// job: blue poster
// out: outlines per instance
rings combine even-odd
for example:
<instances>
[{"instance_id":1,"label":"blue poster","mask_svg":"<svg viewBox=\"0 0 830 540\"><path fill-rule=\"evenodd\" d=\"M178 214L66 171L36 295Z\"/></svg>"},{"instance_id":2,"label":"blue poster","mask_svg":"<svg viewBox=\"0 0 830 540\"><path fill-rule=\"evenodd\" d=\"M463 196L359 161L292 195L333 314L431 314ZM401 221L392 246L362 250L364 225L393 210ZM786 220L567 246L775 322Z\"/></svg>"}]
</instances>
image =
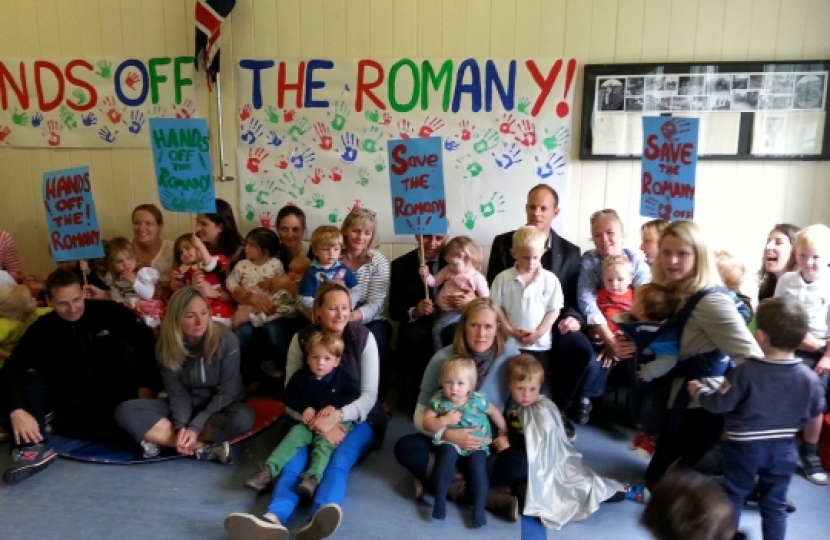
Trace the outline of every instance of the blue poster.
<instances>
[{"instance_id":1,"label":"blue poster","mask_svg":"<svg viewBox=\"0 0 830 540\"><path fill-rule=\"evenodd\" d=\"M164 209L174 212L201 213L215 213L215 195L209 147L207 120L202 118L184 119L162 118L150 118L150 134L160 201Z\"/></svg>"},{"instance_id":2,"label":"blue poster","mask_svg":"<svg viewBox=\"0 0 830 540\"><path fill-rule=\"evenodd\" d=\"M73 168L44 172L43 177L42 195L45 209L49 238L49 245L53 260L59 262L96 258L105 256L91 189L89 167L77 167Z\"/></svg>"},{"instance_id":3,"label":"blue poster","mask_svg":"<svg viewBox=\"0 0 830 540\"><path fill-rule=\"evenodd\" d=\"M697 161L699 120L691 118L643 117L643 146L640 214L645 217L658 218L670 221L681 219L692 220L694 216L695 177Z\"/></svg>"},{"instance_id":4,"label":"blue poster","mask_svg":"<svg viewBox=\"0 0 830 540\"><path fill-rule=\"evenodd\" d=\"M433 234L446 234L448 226L446 216L446 201L443 176L442 142L440 137L393 140L387 141L394 231L396 235Z\"/></svg>"}]
</instances>

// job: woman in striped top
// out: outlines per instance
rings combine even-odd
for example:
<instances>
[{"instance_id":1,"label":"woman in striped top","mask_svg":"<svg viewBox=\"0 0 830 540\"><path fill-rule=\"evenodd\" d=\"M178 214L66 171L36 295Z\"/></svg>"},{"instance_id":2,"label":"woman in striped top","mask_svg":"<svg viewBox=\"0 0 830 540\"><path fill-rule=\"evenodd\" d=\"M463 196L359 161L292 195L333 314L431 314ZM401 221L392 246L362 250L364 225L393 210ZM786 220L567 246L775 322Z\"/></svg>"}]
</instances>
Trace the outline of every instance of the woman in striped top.
<instances>
[{"instance_id":1,"label":"woman in striped top","mask_svg":"<svg viewBox=\"0 0 830 540\"><path fill-rule=\"evenodd\" d=\"M363 208L353 209L345 218L341 228L345 244L340 260L353 271L358 281L358 286L354 289L352 299L354 307L351 313L351 321L362 322L372 333L377 343L380 366L380 377L378 397L388 414L389 410L385 400L389 385L389 370L388 361L392 329L384 315L384 307L389 288L390 278L389 263L385 256L377 250L372 248L375 244L376 224L376 212Z\"/></svg>"},{"instance_id":2,"label":"woman in striped top","mask_svg":"<svg viewBox=\"0 0 830 540\"><path fill-rule=\"evenodd\" d=\"M0 229L0 269L7 272L18 281L22 281L23 277L23 271L18 250L14 240L10 233Z\"/></svg>"}]
</instances>

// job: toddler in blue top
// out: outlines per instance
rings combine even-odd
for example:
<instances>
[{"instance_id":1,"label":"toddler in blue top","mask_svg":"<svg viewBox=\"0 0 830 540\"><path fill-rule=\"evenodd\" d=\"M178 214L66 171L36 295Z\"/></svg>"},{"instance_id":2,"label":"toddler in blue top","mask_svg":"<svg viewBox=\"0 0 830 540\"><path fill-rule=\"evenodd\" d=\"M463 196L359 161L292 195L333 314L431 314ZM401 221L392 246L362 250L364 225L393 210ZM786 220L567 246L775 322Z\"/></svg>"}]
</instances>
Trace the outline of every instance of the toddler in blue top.
<instances>
[{"instance_id":1,"label":"toddler in blue top","mask_svg":"<svg viewBox=\"0 0 830 540\"><path fill-rule=\"evenodd\" d=\"M495 424L500 434L507 434L507 426L501 413L481 392L475 392L477 373L474 361L460 356L453 356L446 360L442 367L440 381L442 389L433 396L423 419L423 427L431 432L447 429L474 429L474 435L486 440L480 448L471 451L459 449L455 444L436 441L437 446L434 474L434 487L435 501L432 516L436 519L446 519L446 497L459 457L467 461L468 485L473 501L473 526L477 528L486 524L485 501L489 487L486 470L486 460L492 438L491 421Z\"/></svg>"},{"instance_id":2,"label":"toddler in blue top","mask_svg":"<svg viewBox=\"0 0 830 540\"><path fill-rule=\"evenodd\" d=\"M311 250L315 256L311 266L305 273L299 284L299 299L301 308L307 313L310 311L316 291L321 284L327 281L339 281L351 290L357 287L358 282L356 277L350 268L342 264L339 259L344 244L342 232L334 226L320 226L312 232L311 243Z\"/></svg>"}]
</instances>

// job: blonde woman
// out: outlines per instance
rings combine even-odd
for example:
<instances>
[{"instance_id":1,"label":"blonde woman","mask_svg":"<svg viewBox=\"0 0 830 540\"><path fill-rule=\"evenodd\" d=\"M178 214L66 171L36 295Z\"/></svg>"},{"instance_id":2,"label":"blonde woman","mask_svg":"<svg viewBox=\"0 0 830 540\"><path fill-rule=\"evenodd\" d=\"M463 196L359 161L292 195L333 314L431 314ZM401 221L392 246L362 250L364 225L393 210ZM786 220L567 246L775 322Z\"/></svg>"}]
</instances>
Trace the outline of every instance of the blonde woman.
<instances>
[{"instance_id":1,"label":"blonde woman","mask_svg":"<svg viewBox=\"0 0 830 540\"><path fill-rule=\"evenodd\" d=\"M239 346L237 338L227 327L212 321L209 301L202 292L187 285L171 297L156 347L156 354L168 399L144 400L140 399L123 402L115 411L116 421L141 445L144 459L158 456L161 446L173 448L181 454L200 460L231 463L228 440L249 430L254 421L254 412L243 403L243 388L239 368Z\"/></svg>"}]
</instances>

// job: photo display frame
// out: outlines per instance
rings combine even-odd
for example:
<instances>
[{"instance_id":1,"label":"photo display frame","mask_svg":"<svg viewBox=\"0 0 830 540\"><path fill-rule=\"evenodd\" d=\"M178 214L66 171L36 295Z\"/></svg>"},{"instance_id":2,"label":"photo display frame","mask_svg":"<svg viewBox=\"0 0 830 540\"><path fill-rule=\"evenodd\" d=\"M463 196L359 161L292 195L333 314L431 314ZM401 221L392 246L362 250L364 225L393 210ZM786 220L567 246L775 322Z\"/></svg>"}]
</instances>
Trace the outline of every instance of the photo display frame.
<instances>
[{"instance_id":1,"label":"photo display frame","mask_svg":"<svg viewBox=\"0 0 830 540\"><path fill-rule=\"evenodd\" d=\"M830 60L810 61L610 64L584 66L582 118L579 156L581 160L640 160L642 150L642 117L647 116L699 118L699 159L720 160L830 160L830 125L827 121L828 89L830 82Z\"/></svg>"}]
</instances>

